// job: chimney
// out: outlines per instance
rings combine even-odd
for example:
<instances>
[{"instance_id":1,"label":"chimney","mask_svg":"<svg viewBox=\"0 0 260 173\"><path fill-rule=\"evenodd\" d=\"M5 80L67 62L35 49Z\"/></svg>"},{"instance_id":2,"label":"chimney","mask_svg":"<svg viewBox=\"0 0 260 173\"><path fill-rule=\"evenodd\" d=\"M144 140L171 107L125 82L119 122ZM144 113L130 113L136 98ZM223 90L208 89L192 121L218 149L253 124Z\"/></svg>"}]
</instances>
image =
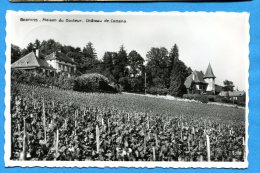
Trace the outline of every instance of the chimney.
<instances>
[{"instance_id":1,"label":"chimney","mask_svg":"<svg viewBox=\"0 0 260 173\"><path fill-rule=\"evenodd\" d=\"M36 49L35 52L37 58L39 58L39 49Z\"/></svg>"}]
</instances>

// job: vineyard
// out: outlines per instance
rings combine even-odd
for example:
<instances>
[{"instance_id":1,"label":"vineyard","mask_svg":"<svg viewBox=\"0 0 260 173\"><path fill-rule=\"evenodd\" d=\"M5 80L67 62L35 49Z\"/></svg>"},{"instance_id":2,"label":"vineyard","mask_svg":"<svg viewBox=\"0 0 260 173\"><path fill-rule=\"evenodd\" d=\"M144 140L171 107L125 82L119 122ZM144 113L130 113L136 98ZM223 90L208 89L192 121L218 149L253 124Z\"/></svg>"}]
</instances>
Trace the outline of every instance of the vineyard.
<instances>
[{"instance_id":1,"label":"vineyard","mask_svg":"<svg viewBox=\"0 0 260 173\"><path fill-rule=\"evenodd\" d=\"M245 150L245 109L198 103L177 101L133 95L121 94L85 93L29 86L28 85L12 84L11 101L11 160L47 160L82 161L86 160L115 161L240 161L244 161L246 153Z\"/></svg>"}]
</instances>

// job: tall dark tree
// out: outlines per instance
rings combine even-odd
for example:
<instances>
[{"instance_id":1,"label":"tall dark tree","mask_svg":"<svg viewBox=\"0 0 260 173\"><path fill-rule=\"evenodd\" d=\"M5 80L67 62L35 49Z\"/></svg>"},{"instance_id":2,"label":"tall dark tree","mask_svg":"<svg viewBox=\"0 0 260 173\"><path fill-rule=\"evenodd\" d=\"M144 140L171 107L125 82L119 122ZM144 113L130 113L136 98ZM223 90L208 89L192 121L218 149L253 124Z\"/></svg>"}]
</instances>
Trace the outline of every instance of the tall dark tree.
<instances>
[{"instance_id":1,"label":"tall dark tree","mask_svg":"<svg viewBox=\"0 0 260 173\"><path fill-rule=\"evenodd\" d=\"M184 83L186 79L190 74L191 73L189 68L180 60L179 59L179 51L177 45L175 44L172 48L169 55L170 62L169 66L170 76L169 80L170 78L169 84L170 82L169 90L168 90L170 95L176 96L179 97L183 95L186 91L186 89L184 85Z\"/></svg>"},{"instance_id":2,"label":"tall dark tree","mask_svg":"<svg viewBox=\"0 0 260 173\"><path fill-rule=\"evenodd\" d=\"M116 52L105 52L105 53L102 59L102 63L101 67L102 69L102 74L109 78L110 81L114 81L115 83L115 79L113 74L114 68L114 62L118 55Z\"/></svg>"},{"instance_id":3,"label":"tall dark tree","mask_svg":"<svg viewBox=\"0 0 260 173\"><path fill-rule=\"evenodd\" d=\"M21 58L21 51L20 47L15 45L11 44L11 63L12 63L16 61Z\"/></svg>"},{"instance_id":4,"label":"tall dark tree","mask_svg":"<svg viewBox=\"0 0 260 173\"><path fill-rule=\"evenodd\" d=\"M114 64L113 75L116 81L118 82L120 78L125 77L128 75L128 68L127 70L128 63L127 54L125 49L123 45L120 48L120 49L117 56L115 57L114 58L114 62L113 60Z\"/></svg>"},{"instance_id":5,"label":"tall dark tree","mask_svg":"<svg viewBox=\"0 0 260 173\"><path fill-rule=\"evenodd\" d=\"M169 54L169 65L168 63L169 74L171 75L172 70L175 64L175 62L179 60L179 52L178 47L175 43L174 45L171 49L170 53Z\"/></svg>"},{"instance_id":6,"label":"tall dark tree","mask_svg":"<svg viewBox=\"0 0 260 173\"><path fill-rule=\"evenodd\" d=\"M178 60L177 60L172 70L171 77L170 76L170 81L169 94L175 96L180 97L184 94L186 93L186 89L184 85L184 83L186 79L190 74L187 67L182 61Z\"/></svg>"},{"instance_id":7,"label":"tall dark tree","mask_svg":"<svg viewBox=\"0 0 260 173\"><path fill-rule=\"evenodd\" d=\"M98 59L97 60L97 55L94 47L92 43L90 42L88 42L86 46L87 47L84 47L82 52L83 54L84 59L82 60L84 61L82 65L82 70L86 72L84 73L93 72L98 72L99 67L100 63Z\"/></svg>"},{"instance_id":8,"label":"tall dark tree","mask_svg":"<svg viewBox=\"0 0 260 173\"><path fill-rule=\"evenodd\" d=\"M97 56L96 51L92 43L90 42L88 42L86 46L86 47L83 48L83 54L85 58L92 59L97 59Z\"/></svg>"}]
</instances>

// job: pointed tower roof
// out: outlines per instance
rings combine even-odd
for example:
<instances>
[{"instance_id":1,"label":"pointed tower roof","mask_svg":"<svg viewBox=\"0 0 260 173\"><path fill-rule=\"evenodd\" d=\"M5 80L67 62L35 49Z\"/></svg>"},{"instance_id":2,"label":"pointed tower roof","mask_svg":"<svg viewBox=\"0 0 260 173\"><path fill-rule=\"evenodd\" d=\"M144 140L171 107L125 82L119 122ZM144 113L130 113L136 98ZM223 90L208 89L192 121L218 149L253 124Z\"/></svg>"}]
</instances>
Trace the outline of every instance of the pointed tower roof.
<instances>
[{"instance_id":1,"label":"pointed tower roof","mask_svg":"<svg viewBox=\"0 0 260 173\"><path fill-rule=\"evenodd\" d=\"M206 78L216 78L211 67L210 62L208 66L208 67L204 76L204 80Z\"/></svg>"}]
</instances>

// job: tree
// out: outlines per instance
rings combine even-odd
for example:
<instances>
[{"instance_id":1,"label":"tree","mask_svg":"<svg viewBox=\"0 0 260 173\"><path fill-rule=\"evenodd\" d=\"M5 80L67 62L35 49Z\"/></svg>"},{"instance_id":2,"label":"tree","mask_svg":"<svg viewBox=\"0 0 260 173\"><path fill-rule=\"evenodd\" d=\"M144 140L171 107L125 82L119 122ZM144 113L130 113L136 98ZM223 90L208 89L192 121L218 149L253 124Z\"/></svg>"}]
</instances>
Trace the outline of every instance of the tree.
<instances>
[{"instance_id":1,"label":"tree","mask_svg":"<svg viewBox=\"0 0 260 173\"><path fill-rule=\"evenodd\" d=\"M44 55L48 55L54 52L54 51L61 50L62 50L62 46L63 47L58 41L57 43L54 39L50 39L46 41L42 41L40 47L40 52Z\"/></svg>"},{"instance_id":2,"label":"tree","mask_svg":"<svg viewBox=\"0 0 260 173\"><path fill-rule=\"evenodd\" d=\"M223 82L224 85L223 90L226 91L233 91L234 86L232 81L226 80L224 81Z\"/></svg>"},{"instance_id":3,"label":"tree","mask_svg":"<svg viewBox=\"0 0 260 173\"><path fill-rule=\"evenodd\" d=\"M175 43L171 50L169 54L169 66L168 64L169 71L170 76L172 71L172 70L175 64L175 62L179 60L179 52L178 47Z\"/></svg>"},{"instance_id":4,"label":"tree","mask_svg":"<svg viewBox=\"0 0 260 173\"><path fill-rule=\"evenodd\" d=\"M93 48L93 44L90 42L88 42L86 46L87 47L84 47L82 52L83 56L82 71L84 71L84 73L95 72L99 72L99 67L100 63L98 59L97 60L97 56L94 46Z\"/></svg>"},{"instance_id":5,"label":"tree","mask_svg":"<svg viewBox=\"0 0 260 173\"><path fill-rule=\"evenodd\" d=\"M120 49L116 57L113 57L113 65L114 63L113 75L117 83L118 81L119 83L119 79L123 77L126 77L128 74L128 68L127 70L128 63L127 54L125 49L123 45L120 48Z\"/></svg>"},{"instance_id":6,"label":"tree","mask_svg":"<svg viewBox=\"0 0 260 173\"><path fill-rule=\"evenodd\" d=\"M86 46L86 47L83 48L83 54L85 58L92 59L97 59L97 55L94 46L93 48L93 44L90 42L88 42Z\"/></svg>"},{"instance_id":7,"label":"tree","mask_svg":"<svg viewBox=\"0 0 260 173\"><path fill-rule=\"evenodd\" d=\"M116 52L105 52L104 56L103 56L101 64L102 74L107 77L108 77L109 80L115 82L115 79L113 75L114 67L114 62L115 60L118 55Z\"/></svg>"},{"instance_id":8,"label":"tree","mask_svg":"<svg viewBox=\"0 0 260 173\"><path fill-rule=\"evenodd\" d=\"M135 79L138 74L142 75L141 74L141 73L144 69L144 64L143 66L144 60L139 53L138 53L134 50L132 51L128 54L128 61L130 69L130 74L133 75L133 76Z\"/></svg>"},{"instance_id":9,"label":"tree","mask_svg":"<svg viewBox=\"0 0 260 173\"><path fill-rule=\"evenodd\" d=\"M41 42L37 39L36 39L33 46L34 46L35 49L39 49L41 44Z\"/></svg>"},{"instance_id":10,"label":"tree","mask_svg":"<svg viewBox=\"0 0 260 173\"><path fill-rule=\"evenodd\" d=\"M177 45L175 44L172 48L169 54L169 67L170 75L169 80L170 78L169 94L175 96L179 97L183 95L186 91L186 89L184 85L184 83L186 79L191 73L191 69L186 66L180 59L179 61L179 51Z\"/></svg>"},{"instance_id":11,"label":"tree","mask_svg":"<svg viewBox=\"0 0 260 173\"><path fill-rule=\"evenodd\" d=\"M29 43L26 48L21 51L21 55L24 56L33 51L34 51L34 47L33 43Z\"/></svg>"},{"instance_id":12,"label":"tree","mask_svg":"<svg viewBox=\"0 0 260 173\"><path fill-rule=\"evenodd\" d=\"M21 58L21 51L20 47L15 45L11 44L11 63L12 63L16 61Z\"/></svg>"},{"instance_id":13,"label":"tree","mask_svg":"<svg viewBox=\"0 0 260 173\"><path fill-rule=\"evenodd\" d=\"M182 61L178 60L176 61L171 73L170 81L169 94L173 96L181 97L182 95L186 93L186 86L185 88L184 83L186 79L190 74L187 67L186 66Z\"/></svg>"},{"instance_id":14,"label":"tree","mask_svg":"<svg viewBox=\"0 0 260 173\"><path fill-rule=\"evenodd\" d=\"M147 82L148 86L152 86L160 88L168 88L169 84L168 79L169 75L168 74L168 70L169 58L167 49L163 47L159 48L155 48L153 47L148 52L146 56L148 61L146 68L147 76Z\"/></svg>"}]
</instances>

